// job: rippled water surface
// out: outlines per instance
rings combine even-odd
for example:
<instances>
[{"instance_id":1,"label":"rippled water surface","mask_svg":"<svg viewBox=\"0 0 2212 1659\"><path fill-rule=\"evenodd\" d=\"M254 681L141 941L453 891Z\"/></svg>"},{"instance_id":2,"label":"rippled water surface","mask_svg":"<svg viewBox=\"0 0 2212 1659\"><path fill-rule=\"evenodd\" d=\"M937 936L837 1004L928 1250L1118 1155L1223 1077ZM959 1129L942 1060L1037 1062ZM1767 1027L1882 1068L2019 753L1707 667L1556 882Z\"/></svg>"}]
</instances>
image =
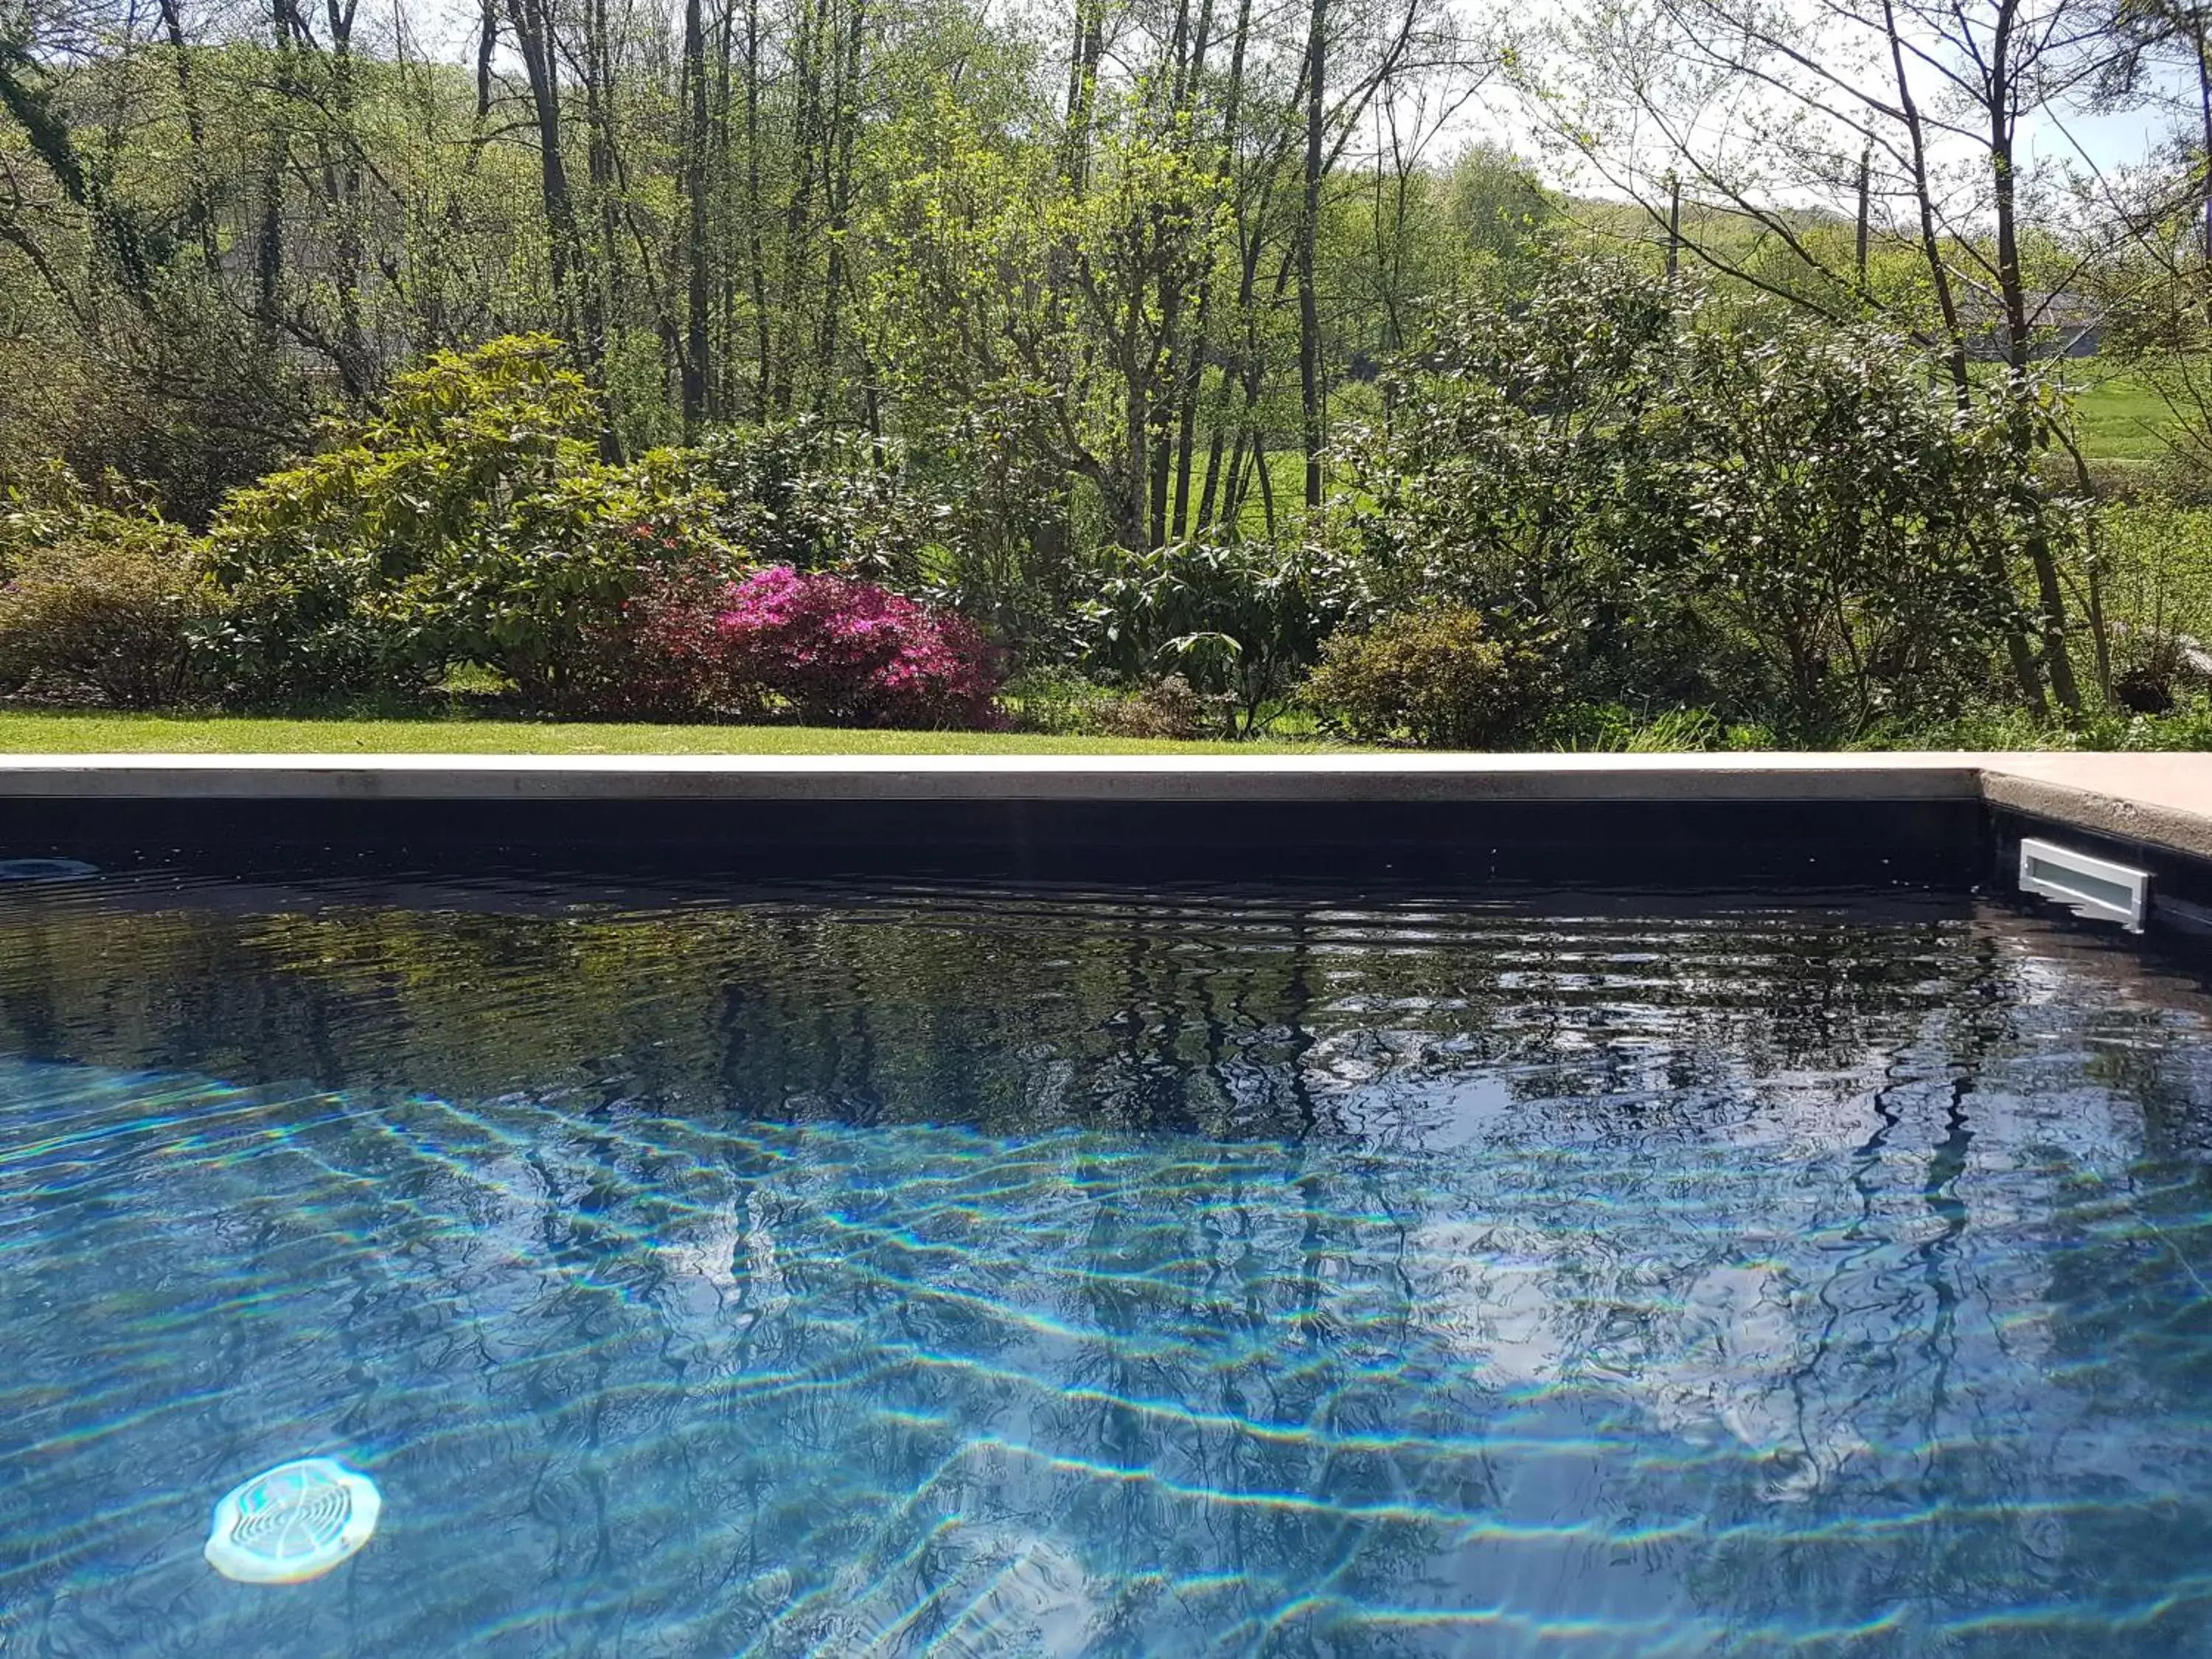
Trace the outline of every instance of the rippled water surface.
<instances>
[{"instance_id":1,"label":"rippled water surface","mask_svg":"<svg viewBox=\"0 0 2212 1659\"><path fill-rule=\"evenodd\" d=\"M969 892L557 893L524 884L270 889L101 876L0 884L0 1655L2212 1654L2212 1048L2198 983L2079 933L1959 902L1782 907L1763 902L1119 899ZM212 1501L253 1471L311 1453L343 1456L382 1487L383 1528L360 1557L308 1586L234 1586L199 1557Z\"/></svg>"}]
</instances>

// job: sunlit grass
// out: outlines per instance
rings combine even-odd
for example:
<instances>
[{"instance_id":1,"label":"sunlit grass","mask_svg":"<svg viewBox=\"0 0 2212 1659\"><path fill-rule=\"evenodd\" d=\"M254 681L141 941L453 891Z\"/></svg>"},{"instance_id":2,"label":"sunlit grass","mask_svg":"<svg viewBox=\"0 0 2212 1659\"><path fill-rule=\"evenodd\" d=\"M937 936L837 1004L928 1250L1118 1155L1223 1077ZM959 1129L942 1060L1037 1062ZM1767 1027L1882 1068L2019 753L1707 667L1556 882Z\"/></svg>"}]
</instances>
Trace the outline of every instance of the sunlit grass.
<instances>
[{"instance_id":1,"label":"sunlit grass","mask_svg":"<svg viewBox=\"0 0 2212 1659\"><path fill-rule=\"evenodd\" d=\"M2162 399L2148 386L2131 374L2097 369L2092 359L2076 368L2070 365L2066 378L2074 394L2078 440L2088 458L2117 460L2148 460L2165 453L2172 414Z\"/></svg>"},{"instance_id":2,"label":"sunlit grass","mask_svg":"<svg viewBox=\"0 0 2212 1659\"><path fill-rule=\"evenodd\" d=\"M214 715L0 711L0 753L441 753L547 755L830 755L1218 754L1310 751L1330 746L1316 741L1188 742L960 732L906 732L785 726L564 723L481 719L421 720L301 720Z\"/></svg>"}]
</instances>

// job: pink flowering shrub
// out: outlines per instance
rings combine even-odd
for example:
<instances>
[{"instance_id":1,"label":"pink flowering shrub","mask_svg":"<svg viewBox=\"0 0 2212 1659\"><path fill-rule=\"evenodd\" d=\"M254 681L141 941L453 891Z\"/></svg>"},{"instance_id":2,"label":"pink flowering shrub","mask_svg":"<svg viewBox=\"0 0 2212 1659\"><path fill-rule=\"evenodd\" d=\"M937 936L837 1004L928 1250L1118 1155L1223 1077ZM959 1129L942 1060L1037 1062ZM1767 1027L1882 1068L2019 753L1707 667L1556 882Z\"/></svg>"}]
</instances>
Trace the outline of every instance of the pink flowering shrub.
<instances>
[{"instance_id":1,"label":"pink flowering shrub","mask_svg":"<svg viewBox=\"0 0 2212 1659\"><path fill-rule=\"evenodd\" d=\"M981 728L1000 723L994 699L1000 679L993 652L981 633L965 619L863 582L825 574L805 574L776 565L729 587L717 623L725 685L781 696L805 721L846 726Z\"/></svg>"}]
</instances>

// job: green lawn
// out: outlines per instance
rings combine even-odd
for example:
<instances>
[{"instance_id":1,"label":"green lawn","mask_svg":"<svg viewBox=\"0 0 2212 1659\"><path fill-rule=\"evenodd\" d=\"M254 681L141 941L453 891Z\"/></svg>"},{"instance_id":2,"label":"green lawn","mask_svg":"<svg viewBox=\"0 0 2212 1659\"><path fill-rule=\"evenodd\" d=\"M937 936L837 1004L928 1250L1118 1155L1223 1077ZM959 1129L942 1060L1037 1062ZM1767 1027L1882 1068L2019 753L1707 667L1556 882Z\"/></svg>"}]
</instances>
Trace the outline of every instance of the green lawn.
<instances>
[{"instance_id":1,"label":"green lawn","mask_svg":"<svg viewBox=\"0 0 2212 1659\"><path fill-rule=\"evenodd\" d=\"M1054 737L1024 733L905 732L797 727L544 723L488 720L295 720L234 717L0 711L0 753L434 753L590 755L1208 754L1309 752L1331 746L1313 741L1188 742Z\"/></svg>"},{"instance_id":2,"label":"green lawn","mask_svg":"<svg viewBox=\"0 0 2212 1659\"><path fill-rule=\"evenodd\" d=\"M2098 369L2093 359L2068 366L2067 380L2074 392L2079 437L2085 455L2095 459L2149 460L2166 452L2163 432L2172 421L2171 412L2158 396L2133 375Z\"/></svg>"}]
</instances>

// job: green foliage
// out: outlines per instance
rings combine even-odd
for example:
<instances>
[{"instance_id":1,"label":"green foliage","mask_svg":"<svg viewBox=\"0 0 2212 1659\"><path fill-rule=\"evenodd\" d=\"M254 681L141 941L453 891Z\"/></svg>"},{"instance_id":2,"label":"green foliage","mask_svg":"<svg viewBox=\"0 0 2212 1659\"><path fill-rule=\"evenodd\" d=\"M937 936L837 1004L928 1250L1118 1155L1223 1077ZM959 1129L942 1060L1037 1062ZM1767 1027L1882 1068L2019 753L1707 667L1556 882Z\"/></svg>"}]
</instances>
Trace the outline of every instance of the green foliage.
<instances>
[{"instance_id":1,"label":"green foliage","mask_svg":"<svg viewBox=\"0 0 2212 1659\"><path fill-rule=\"evenodd\" d=\"M2160 716L2134 714L2118 710L2093 713L2067 724L2040 720L2020 708L1984 706L1966 710L1953 719L1912 726L1878 730L1852 746L1872 750L1923 749L1984 750L2136 752L2139 753L2212 751L2212 708L2200 696Z\"/></svg>"},{"instance_id":2,"label":"green foliage","mask_svg":"<svg viewBox=\"0 0 2212 1659\"><path fill-rule=\"evenodd\" d=\"M1352 436L1350 453L1362 506L1354 519L1371 586L1382 606L1399 609L1432 600L1471 605L1505 627L1556 626L1566 631L1575 683L1599 700L1638 695L1687 702L1698 689L1694 665L1711 653L1697 618L1678 603L1675 574L1693 557L1696 534L1684 498L1683 470L1698 451L1692 415L1677 394L1674 363L1682 331L1674 295L1630 268L1580 262L1548 275L1526 304L1479 301L1454 317L1432 346L1393 380L1394 410L1386 426Z\"/></svg>"},{"instance_id":3,"label":"green foliage","mask_svg":"<svg viewBox=\"0 0 2212 1659\"><path fill-rule=\"evenodd\" d=\"M2102 606L2110 618L2125 629L2150 634L2181 634L2212 643L2212 508L2174 506L2154 501L2108 504L2097 511L2098 548L2106 571L2100 585Z\"/></svg>"},{"instance_id":4,"label":"green foliage","mask_svg":"<svg viewBox=\"0 0 2212 1659\"><path fill-rule=\"evenodd\" d=\"M799 571L836 570L903 586L918 585L950 509L918 490L905 465L905 447L806 416L763 425L718 428L678 454L684 477L720 497L714 520L720 538L765 565L787 565Z\"/></svg>"},{"instance_id":5,"label":"green foliage","mask_svg":"<svg viewBox=\"0 0 2212 1659\"><path fill-rule=\"evenodd\" d=\"M1237 736L1239 709L1227 694L1200 692L1181 674L1170 674L1133 689L1103 684L1066 669L1033 670L1008 688L1007 696L1020 729L1060 735L1188 740Z\"/></svg>"},{"instance_id":6,"label":"green foliage","mask_svg":"<svg viewBox=\"0 0 2212 1659\"><path fill-rule=\"evenodd\" d=\"M1617 704L1571 706L1554 714L1546 723L1540 736L1545 746L1569 752L1616 753L1671 753L1769 750L1778 746L1772 731L1761 726L1726 724L1706 709L1670 708L1645 716Z\"/></svg>"},{"instance_id":7,"label":"green foliage","mask_svg":"<svg viewBox=\"0 0 2212 1659\"><path fill-rule=\"evenodd\" d=\"M9 516L9 539L22 536L8 561L8 579L0 587L0 691L46 699L143 709L176 702L190 685L194 630L207 614L210 602L197 544L187 532L151 514L119 512L85 504L66 520L50 510L33 528L21 514Z\"/></svg>"},{"instance_id":8,"label":"green foliage","mask_svg":"<svg viewBox=\"0 0 2212 1659\"><path fill-rule=\"evenodd\" d=\"M1480 610L1443 605L1393 616L1361 632L1340 632L1329 639L1304 690L1305 700L1355 738L1370 741L1407 740L1424 747L1480 750L1509 746L1541 722L1558 690L1550 641L1497 635Z\"/></svg>"},{"instance_id":9,"label":"green foliage","mask_svg":"<svg viewBox=\"0 0 2212 1659\"><path fill-rule=\"evenodd\" d=\"M444 542L399 592L398 613L412 636L439 644L438 667L453 660L483 662L507 676L527 705L563 714L636 713L634 699L606 659L625 648L622 619L628 603L658 580L674 579L708 591L730 575L734 558L712 531L721 498L689 482L674 452L654 452L629 466L582 465L514 494L501 518L479 536Z\"/></svg>"},{"instance_id":10,"label":"green foliage","mask_svg":"<svg viewBox=\"0 0 2212 1659\"><path fill-rule=\"evenodd\" d=\"M2164 713L2192 692L2212 686L2212 510L2149 499L2110 503L2094 509L2086 584L2095 602L2088 608L2096 659L2090 665L2122 712Z\"/></svg>"},{"instance_id":11,"label":"green foliage","mask_svg":"<svg viewBox=\"0 0 2212 1659\"><path fill-rule=\"evenodd\" d=\"M211 533L214 569L228 602L218 646L235 696L247 702L293 702L422 690L455 661L479 661L500 669L535 706L567 710L596 635L651 571L679 564L725 569L732 561L713 528L722 499L665 452L624 467L599 463L589 435L593 402L556 341L529 336L500 340L469 354L436 354L423 368L399 377L381 413L346 441L233 496Z\"/></svg>"},{"instance_id":12,"label":"green foliage","mask_svg":"<svg viewBox=\"0 0 2212 1659\"><path fill-rule=\"evenodd\" d=\"M2023 619L2008 568L2033 528L2021 519L2019 462L2000 410L1980 405L1961 411L1903 343L1858 329L1832 330L1792 319L1767 340L1698 331L1681 391L1698 412L1701 443L1683 478L1695 546L1686 575L1690 602L1724 635L1750 641L1762 672L1736 696L1738 707L1773 708L1789 729L1814 735L1863 732L1886 717L1938 715L1960 707L1984 686L2003 631ZM2047 529L2066 522L2031 496Z\"/></svg>"},{"instance_id":13,"label":"green foliage","mask_svg":"<svg viewBox=\"0 0 2212 1659\"><path fill-rule=\"evenodd\" d=\"M1351 606L1349 580L1340 562L1323 548L1301 543L1255 541L1225 544L1180 543L1120 556L1080 614L1089 642L1085 659L1095 669L1126 683L1142 683L1172 672L1197 691L1232 696L1250 726L1265 706L1283 697L1300 674L1317 659L1322 642Z\"/></svg>"},{"instance_id":14,"label":"green foliage","mask_svg":"<svg viewBox=\"0 0 2212 1659\"><path fill-rule=\"evenodd\" d=\"M2063 534L2066 521L2021 481L1999 407L1957 404L1931 385L1923 357L1893 338L1726 306L1690 283L1658 284L1629 266L1584 262L1551 272L1526 304L1478 303L1399 380L1392 419L1353 450L1364 506L1356 518L1373 591L1389 606L1445 598L1473 607L1508 633L1534 628L1559 634L1572 693L1588 702L1712 708L1724 719L1766 719L1803 738L1848 734L1882 720L1954 708L1985 683L1996 642L2021 612L2009 573L2031 531Z\"/></svg>"},{"instance_id":15,"label":"green foliage","mask_svg":"<svg viewBox=\"0 0 2212 1659\"><path fill-rule=\"evenodd\" d=\"M1492 143L1468 145L1455 159L1444 178L1445 216L1466 250L1507 265L1531 263L1543 254L1564 227L1561 207L1527 162Z\"/></svg>"}]
</instances>

